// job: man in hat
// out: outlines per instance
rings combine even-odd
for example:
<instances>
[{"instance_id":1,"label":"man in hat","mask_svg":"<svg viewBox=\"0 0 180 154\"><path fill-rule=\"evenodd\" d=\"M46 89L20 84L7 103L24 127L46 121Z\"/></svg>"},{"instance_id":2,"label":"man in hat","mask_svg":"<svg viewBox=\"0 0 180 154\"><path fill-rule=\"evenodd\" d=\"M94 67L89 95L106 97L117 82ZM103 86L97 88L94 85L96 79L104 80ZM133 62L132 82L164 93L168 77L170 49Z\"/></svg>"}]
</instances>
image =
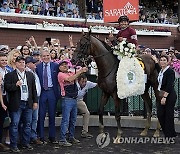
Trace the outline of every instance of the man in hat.
<instances>
[{"instance_id":1,"label":"man in hat","mask_svg":"<svg viewBox=\"0 0 180 154\"><path fill-rule=\"evenodd\" d=\"M32 111L33 109L37 109L38 105L37 104L37 95L34 75L30 72L25 70L25 61L24 57L20 56L18 56L15 61L16 69L13 71L5 75L5 79L4 83L5 89L8 93L8 108L11 120L10 129L10 147L12 152L20 152L20 151L17 146L18 136L18 127L20 119L22 119L23 126L22 139L21 144L22 142L22 148L29 150L33 150L32 146L30 146L30 139L31 131Z\"/></svg>"},{"instance_id":2,"label":"man in hat","mask_svg":"<svg viewBox=\"0 0 180 154\"><path fill-rule=\"evenodd\" d=\"M0 8L0 12L10 12L10 9L6 1L4 1L2 7Z\"/></svg>"},{"instance_id":3,"label":"man in hat","mask_svg":"<svg viewBox=\"0 0 180 154\"><path fill-rule=\"evenodd\" d=\"M40 51L38 50L36 50L32 52L32 55L35 60L37 60L36 64L39 63L40 63L41 59L40 55Z\"/></svg>"},{"instance_id":4,"label":"man in hat","mask_svg":"<svg viewBox=\"0 0 180 154\"><path fill-rule=\"evenodd\" d=\"M26 70L32 72L35 78L35 81L37 93L37 97L39 98L41 93L41 88L40 81L38 75L37 75L35 70L36 68L36 63L39 61L35 59L31 56L28 57L27 56L25 60L26 64ZM31 131L31 142L38 145L44 144L37 138L37 129L38 113L38 108L34 110L33 109L32 116Z\"/></svg>"},{"instance_id":5,"label":"man in hat","mask_svg":"<svg viewBox=\"0 0 180 154\"><path fill-rule=\"evenodd\" d=\"M137 47L137 38L136 31L132 28L129 26L129 18L126 16L120 16L118 20L120 30L119 31L116 37L116 40L120 42L123 41L123 37L124 38L130 43L132 43L136 45ZM109 36L110 40L111 40L113 45L117 44L116 43L115 39L114 41L114 37L112 33L112 31Z\"/></svg>"},{"instance_id":6,"label":"man in hat","mask_svg":"<svg viewBox=\"0 0 180 154\"><path fill-rule=\"evenodd\" d=\"M69 72L68 62L66 61L61 61L59 64L59 68L60 72L58 74L58 81L61 89L62 103L62 117L60 133L60 140L59 144L62 146L70 146L73 144L79 143L80 141L74 138L75 126L77 115L77 102L78 90L76 82L76 79L83 73L87 72L88 69L85 67L82 68L75 73ZM66 135L68 128L69 130L69 143L66 139Z\"/></svg>"}]
</instances>

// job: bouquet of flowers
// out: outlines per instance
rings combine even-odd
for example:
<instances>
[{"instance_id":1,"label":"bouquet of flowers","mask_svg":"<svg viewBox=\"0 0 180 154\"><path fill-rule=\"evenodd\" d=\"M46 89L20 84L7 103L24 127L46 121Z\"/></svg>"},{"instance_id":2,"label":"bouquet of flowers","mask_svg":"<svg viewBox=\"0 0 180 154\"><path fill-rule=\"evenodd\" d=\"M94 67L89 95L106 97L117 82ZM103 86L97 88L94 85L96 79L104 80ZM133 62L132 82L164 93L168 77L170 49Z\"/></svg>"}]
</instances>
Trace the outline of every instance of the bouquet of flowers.
<instances>
[{"instance_id":1,"label":"bouquet of flowers","mask_svg":"<svg viewBox=\"0 0 180 154\"><path fill-rule=\"evenodd\" d=\"M123 39L124 40L115 46L111 48L113 48L113 54L118 56L118 59L121 60L121 58L126 57L124 56L131 58L135 56L136 54L136 48L135 44L126 42L126 41L127 40Z\"/></svg>"},{"instance_id":2,"label":"bouquet of flowers","mask_svg":"<svg viewBox=\"0 0 180 154\"><path fill-rule=\"evenodd\" d=\"M178 59L173 59L172 64L171 62L171 67L172 67L176 74L176 77L179 78L180 78L180 60Z\"/></svg>"}]
</instances>

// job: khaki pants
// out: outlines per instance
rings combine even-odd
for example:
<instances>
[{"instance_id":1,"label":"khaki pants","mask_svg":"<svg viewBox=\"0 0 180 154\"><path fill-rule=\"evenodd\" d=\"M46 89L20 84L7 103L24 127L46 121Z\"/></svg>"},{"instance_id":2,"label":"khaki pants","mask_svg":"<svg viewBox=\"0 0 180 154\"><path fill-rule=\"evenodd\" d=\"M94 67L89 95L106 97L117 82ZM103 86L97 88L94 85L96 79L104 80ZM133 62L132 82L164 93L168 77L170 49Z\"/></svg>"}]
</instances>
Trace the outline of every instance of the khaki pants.
<instances>
[{"instance_id":1,"label":"khaki pants","mask_svg":"<svg viewBox=\"0 0 180 154\"><path fill-rule=\"evenodd\" d=\"M78 111L82 114L83 118L83 128L82 133L87 132L88 132L88 128L89 122L90 113L87 107L85 102L83 100L79 100L78 102L77 100L77 105Z\"/></svg>"}]
</instances>

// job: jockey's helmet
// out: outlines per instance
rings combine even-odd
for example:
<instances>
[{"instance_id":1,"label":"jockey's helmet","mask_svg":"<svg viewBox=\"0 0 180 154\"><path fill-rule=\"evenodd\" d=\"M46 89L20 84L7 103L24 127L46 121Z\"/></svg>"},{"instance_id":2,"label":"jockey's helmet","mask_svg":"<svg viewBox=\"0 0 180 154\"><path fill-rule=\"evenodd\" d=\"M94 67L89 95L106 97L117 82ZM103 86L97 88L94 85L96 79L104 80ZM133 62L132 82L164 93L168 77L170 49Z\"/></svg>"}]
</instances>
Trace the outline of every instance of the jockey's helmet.
<instances>
[{"instance_id":1,"label":"jockey's helmet","mask_svg":"<svg viewBox=\"0 0 180 154\"><path fill-rule=\"evenodd\" d=\"M125 21L129 22L129 20L128 16L120 16L118 20L118 23L121 23L119 22Z\"/></svg>"}]
</instances>

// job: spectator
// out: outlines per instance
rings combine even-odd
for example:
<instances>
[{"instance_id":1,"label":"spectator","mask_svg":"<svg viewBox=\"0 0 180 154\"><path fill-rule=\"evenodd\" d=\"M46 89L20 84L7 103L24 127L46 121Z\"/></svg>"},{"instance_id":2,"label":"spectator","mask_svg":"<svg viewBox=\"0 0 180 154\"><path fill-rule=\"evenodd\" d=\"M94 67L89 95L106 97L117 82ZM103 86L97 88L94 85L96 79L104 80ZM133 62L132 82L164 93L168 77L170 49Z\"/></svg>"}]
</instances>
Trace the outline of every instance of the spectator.
<instances>
[{"instance_id":1,"label":"spectator","mask_svg":"<svg viewBox=\"0 0 180 154\"><path fill-rule=\"evenodd\" d=\"M97 13L98 10L97 5L95 0L86 0L87 12L90 13L92 12Z\"/></svg>"},{"instance_id":2,"label":"spectator","mask_svg":"<svg viewBox=\"0 0 180 154\"><path fill-rule=\"evenodd\" d=\"M0 93L0 103L1 101L0 108L0 114L1 112L0 121L0 149L1 153L2 151L4 152L9 150L9 148L5 145L2 143L3 133L3 126L5 118L6 116L7 118L7 105L8 105L6 92L4 88L4 78L5 74L6 74L11 71L6 67L7 65L7 55L3 53L0 53L0 86L1 84ZM7 131L9 131L8 129ZM9 139L9 136L8 137Z\"/></svg>"},{"instance_id":3,"label":"spectator","mask_svg":"<svg viewBox=\"0 0 180 154\"><path fill-rule=\"evenodd\" d=\"M100 11L98 11L98 13L95 17L96 20L103 20L103 13L100 9Z\"/></svg>"},{"instance_id":4,"label":"spectator","mask_svg":"<svg viewBox=\"0 0 180 154\"><path fill-rule=\"evenodd\" d=\"M60 17L66 17L67 16L66 13L65 14L63 7L58 14L57 16Z\"/></svg>"},{"instance_id":5,"label":"spectator","mask_svg":"<svg viewBox=\"0 0 180 154\"><path fill-rule=\"evenodd\" d=\"M19 3L17 8L15 9L15 13L22 13L21 4Z\"/></svg>"},{"instance_id":6,"label":"spectator","mask_svg":"<svg viewBox=\"0 0 180 154\"><path fill-rule=\"evenodd\" d=\"M11 12L11 11L6 1L4 1L2 7L0 9L1 12Z\"/></svg>"},{"instance_id":7,"label":"spectator","mask_svg":"<svg viewBox=\"0 0 180 154\"><path fill-rule=\"evenodd\" d=\"M47 14L49 10L49 8L53 7L53 6L50 2L49 4L49 0L44 0L41 6L41 9L43 13L43 15L49 15Z\"/></svg>"},{"instance_id":8,"label":"spectator","mask_svg":"<svg viewBox=\"0 0 180 154\"><path fill-rule=\"evenodd\" d=\"M90 134L89 135L88 127L89 123L89 119L90 113L85 102L83 100L84 96L88 91L89 89L93 88L98 84L96 83L92 83L94 82L87 81L87 77L83 74L78 77L78 81L76 82L78 89L77 106L78 109L81 114L82 114L83 118L83 128L81 133L81 137L86 138L90 138L94 137Z\"/></svg>"},{"instance_id":9,"label":"spectator","mask_svg":"<svg viewBox=\"0 0 180 154\"><path fill-rule=\"evenodd\" d=\"M35 80L33 75L31 72L25 71L25 60L22 56L18 56L20 57L17 57L15 62L16 66L16 70L5 75L5 83L4 81L5 88L8 93L8 103L9 103L8 107L10 114L11 121L10 128L10 143L11 151L14 152L20 152L20 151L17 146L18 134L18 125L21 118L22 118L23 126L23 137L21 142L23 148L29 150L33 150L33 147L29 145L30 141L30 137L31 131L30 125L32 120L32 108L35 109L37 108L37 94L35 84Z\"/></svg>"},{"instance_id":10,"label":"spectator","mask_svg":"<svg viewBox=\"0 0 180 154\"><path fill-rule=\"evenodd\" d=\"M56 51L52 49L50 52L51 60L55 62L57 58L58 58L57 53Z\"/></svg>"},{"instance_id":11,"label":"spectator","mask_svg":"<svg viewBox=\"0 0 180 154\"><path fill-rule=\"evenodd\" d=\"M36 73L35 71L36 67L36 64L38 61L32 57L26 57L25 61L26 63L26 71L28 71L32 72L35 78L36 89L37 93L38 101L41 93L41 88L39 78ZM38 110L40 109L36 108L38 109L33 110L32 115L31 131L31 142L38 145L44 144L38 139L37 132L37 128L38 114Z\"/></svg>"},{"instance_id":12,"label":"spectator","mask_svg":"<svg viewBox=\"0 0 180 154\"><path fill-rule=\"evenodd\" d=\"M19 50L15 49L13 49L13 50L9 52L8 57L8 67L12 70L16 69L16 66L15 61L17 57L21 55L21 52Z\"/></svg>"},{"instance_id":13,"label":"spectator","mask_svg":"<svg viewBox=\"0 0 180 154\"><path fill-rule=\"evenodd\" d=\"M61 1L57 1L56 4L55 9L54 16L58 16L58 15L62 9L64 9L62 5L61 6Z\"/></svg>"},{"instance_id":14,"label":"spectator","mask_svg":"<svg viewBox=\"0 0 180 154\"><path fill-rule=\"evenodd\" d=\"M73 9L73 14L72 12L71 18L80 18L80 16L77 10L75 9Z\"/></svg>"},{"instance_id":15,"label":"spectator","mask_svg":"<svg viewBox=\"0 0 180 154\"><path fill-rule=\"evenodd\" d=\"M26 57L31 55L29 48L27 45L23 45L20 50L22 57L23 55L25 59Z\"/></svg>"},{"instance_id":16,"label":"spectator","mask_svg":"<svg viewBox=\"0 0 180 154\"><path fill-rule=\"evenodd\" d=\"M41 59L40 55L40 51L38 50L36 50L32 52L32 54L33 58L37 60L37 63L40 63Z\"/></svg>"},{"instance_id":17,"label":"spectator","mask_svg":"<svg viewBox=\"0 0 180 154\"><path fill-rule=\"evenodd\" d=\"M60 133L60 140L59 144L62 146L70 146L73 144L70 143L77 144L75 143L79 143L80 141L74 138L75 126L77 115L77 100L76 100L78 92L77 86L75 82L75 81L80 74L86 72L87 72L88 69L84 67L85 68L80 69L76 74L73 73L68 71L68 65L67 61L63 61L59 63L59 69L60 71L58 75L58 81L61 88L62 104L62 117ZM66 134L69 127L69 141L69 142L66 140Z\"/></svg>"},{"instance_id":18,"label":"spectator","mask_svg":"<svg viewBox=\"0 0 180 154\"><path fill-rule=\"evenodd\" d=\"M68 16L70 15L71 16L73 12L74 9L77 9L76 6L72 1L73 0L68 0L68 1L65 5L65 11Z\"/></svg>"},{"instance_id":19,"label":"spectator","mask_svg":"<svg viewBox=\"0 0 180 154\"><path fill-rule=\"evenodd\" d=\"M47 109L46 105L47 106L48 105L49 125L49 142L53 144L56 144L55 135L56 130L55 129L55 116L56 104L59 98L59 91L57 78L58 70L58 64L53 62L51 62L50 54L49 51L46 50L41 52L41 56L42 62L37 65L36 71L38 76L40 80L41 88L41 93L39 103L39 136L41 141L45 144L44 131L44 122Z\"/></svg>"}]
</instances>

